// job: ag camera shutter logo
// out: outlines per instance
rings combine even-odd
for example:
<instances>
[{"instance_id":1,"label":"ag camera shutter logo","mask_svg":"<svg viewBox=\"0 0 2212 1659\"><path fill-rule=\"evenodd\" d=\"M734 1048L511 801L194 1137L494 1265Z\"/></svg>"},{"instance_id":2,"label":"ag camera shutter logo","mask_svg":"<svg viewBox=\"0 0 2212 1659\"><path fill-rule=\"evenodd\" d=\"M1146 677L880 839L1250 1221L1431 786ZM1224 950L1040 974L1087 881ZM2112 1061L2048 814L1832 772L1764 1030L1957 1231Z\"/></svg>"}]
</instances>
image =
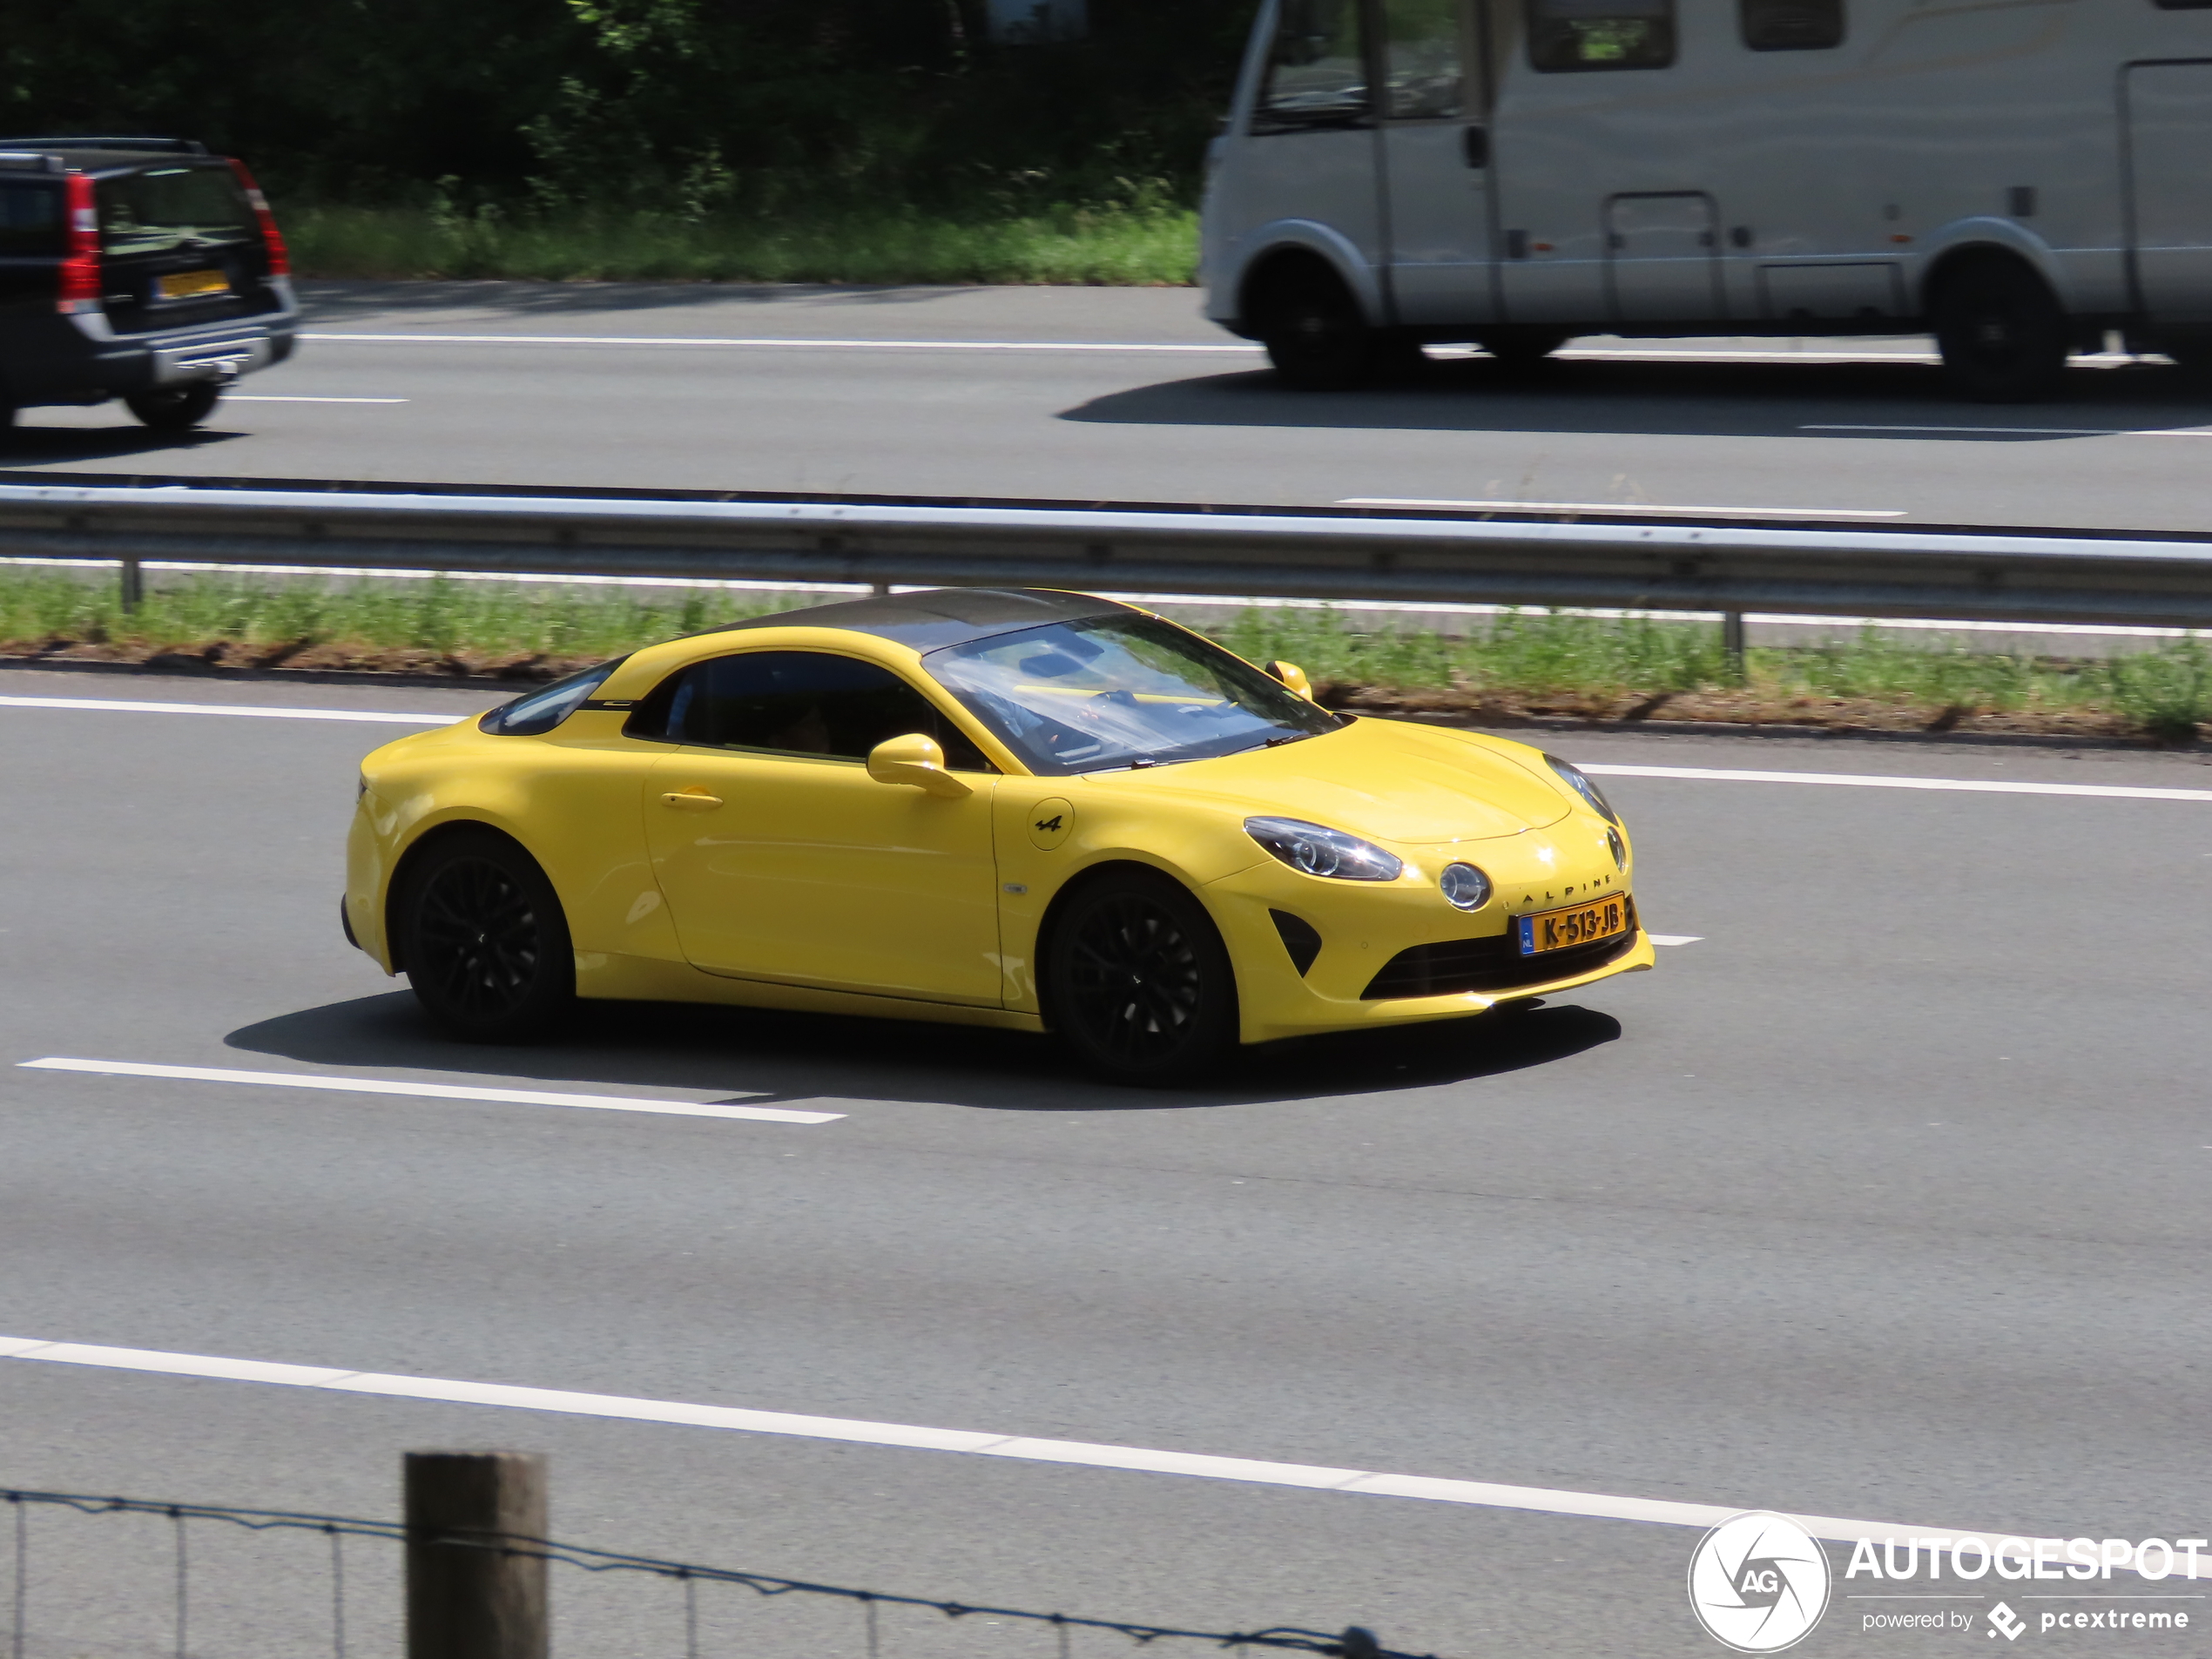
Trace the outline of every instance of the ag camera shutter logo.
<instances>
[{"instance_id":1,"label":"ag camera shutter logo","mask_svg":"<svg viewBox=\"0 0 2212 1659\"><path fill-rule=\"evenodd\" d=\"M1831 1571L1824 1549L1804 1527L1785 1516L1766 1511L1736 1515L1709 1532L1695 1550L1689 1572L1689 1595L1693 1611L1708 1633L1728 1648L1748 1655L1777 1653L1797 1644L1817 1625L1831 1599Z\"/></svg>"}]
</instances>

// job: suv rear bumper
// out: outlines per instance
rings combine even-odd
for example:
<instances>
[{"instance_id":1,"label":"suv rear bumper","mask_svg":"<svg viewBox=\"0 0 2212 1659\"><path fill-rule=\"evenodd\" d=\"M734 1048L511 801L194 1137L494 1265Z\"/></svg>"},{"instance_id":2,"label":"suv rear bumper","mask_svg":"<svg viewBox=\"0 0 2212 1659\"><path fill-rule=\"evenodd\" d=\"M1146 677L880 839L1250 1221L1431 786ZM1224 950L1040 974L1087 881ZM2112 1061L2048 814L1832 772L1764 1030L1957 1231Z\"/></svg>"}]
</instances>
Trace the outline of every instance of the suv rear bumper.
<instances>
[{"instance_id":1,"label":"suv rear bumper","mask_svg":"<svg viewBox=\"0 0 2212 1659\"><path fill-rule=\"evenodd\" d=\"M20 406L91 404L109 398L208 381L226 381L280 363L290 356L300 318L288 283L280 279L269 284L279 304L266 312L190 327L125 334L115 333L105 316L97 312L53 317L25 333L0 394Z\"/></svg>"}]
</instances>

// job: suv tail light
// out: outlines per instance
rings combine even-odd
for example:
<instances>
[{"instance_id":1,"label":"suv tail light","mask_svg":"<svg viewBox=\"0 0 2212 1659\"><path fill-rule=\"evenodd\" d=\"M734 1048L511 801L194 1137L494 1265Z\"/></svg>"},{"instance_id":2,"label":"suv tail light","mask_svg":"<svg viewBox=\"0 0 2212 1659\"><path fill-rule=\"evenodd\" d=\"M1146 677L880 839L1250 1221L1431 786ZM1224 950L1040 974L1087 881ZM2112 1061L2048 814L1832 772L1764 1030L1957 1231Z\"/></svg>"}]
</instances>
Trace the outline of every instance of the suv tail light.
<instances>
[{"instance_id":1,"label":"suv tail light","mask_svg":"<svg viewBox=\"0 0 2212 1659\"><path fill-rule=\"evenodd\" d=\"M66 178L67 251L60 267L57 310L65 315L98 310L102 290L98 222L92 179L82 172L71 174Z\"/></svg>"},{"instance_id":2,"label":"suv tail light","mask_svg":"<svg viewBox=\"0 0 2212 1659\"><path fill-rule=\"evenodd\" d=\"M268 274L273 276L289 275L290 270L288 253L265 196L243 163L233 158L229 164L254 210L268 257Z\"/></svg>"}]
</instances>

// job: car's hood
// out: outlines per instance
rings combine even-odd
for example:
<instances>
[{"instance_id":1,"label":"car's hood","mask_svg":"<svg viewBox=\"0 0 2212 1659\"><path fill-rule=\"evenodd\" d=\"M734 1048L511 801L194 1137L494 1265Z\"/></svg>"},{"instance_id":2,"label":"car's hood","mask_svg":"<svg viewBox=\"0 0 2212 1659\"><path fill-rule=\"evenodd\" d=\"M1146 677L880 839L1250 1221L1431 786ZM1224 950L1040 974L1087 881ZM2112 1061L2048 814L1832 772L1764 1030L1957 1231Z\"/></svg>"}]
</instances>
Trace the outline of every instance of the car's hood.
<instances>
[{"instance_id":1,"label":"car's hood","mask_svg":"<svg viewBox=\"0 0 2212 1659\"><path fill-rule=\"evenodd\" d=\"M1539 772L1474 735L1397 721L1365 718L1343 729L1274 748L1135 772L1089 774L1101 780L1127 779L1147 792L1210 799L1228 810L1298 818L1377 840L1410 845L1505 837L1557 822L1571 810L1563 791Z\"/></svg>"}]
</instances>

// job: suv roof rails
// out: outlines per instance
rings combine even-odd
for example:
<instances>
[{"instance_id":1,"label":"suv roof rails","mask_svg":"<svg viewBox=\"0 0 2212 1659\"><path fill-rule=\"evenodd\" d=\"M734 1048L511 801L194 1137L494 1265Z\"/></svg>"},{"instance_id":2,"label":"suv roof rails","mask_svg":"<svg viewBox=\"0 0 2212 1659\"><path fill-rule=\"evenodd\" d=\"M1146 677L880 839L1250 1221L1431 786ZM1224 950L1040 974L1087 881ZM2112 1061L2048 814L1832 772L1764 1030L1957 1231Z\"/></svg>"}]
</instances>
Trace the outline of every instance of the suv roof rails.
<instances>
[{"instance_id":1,"label":"suv roof rails","mask_svg":"<svg viewBox=\"0 0 2212 1659\"><path fill-rule=\"evenodd\" d=\"M0 148L41 149L64 149L160 152L205 155L209 153L205 144L196 140L152 136L116 136L64 135L33 137L0 137Z\"/></svg>"}]
</instances>

